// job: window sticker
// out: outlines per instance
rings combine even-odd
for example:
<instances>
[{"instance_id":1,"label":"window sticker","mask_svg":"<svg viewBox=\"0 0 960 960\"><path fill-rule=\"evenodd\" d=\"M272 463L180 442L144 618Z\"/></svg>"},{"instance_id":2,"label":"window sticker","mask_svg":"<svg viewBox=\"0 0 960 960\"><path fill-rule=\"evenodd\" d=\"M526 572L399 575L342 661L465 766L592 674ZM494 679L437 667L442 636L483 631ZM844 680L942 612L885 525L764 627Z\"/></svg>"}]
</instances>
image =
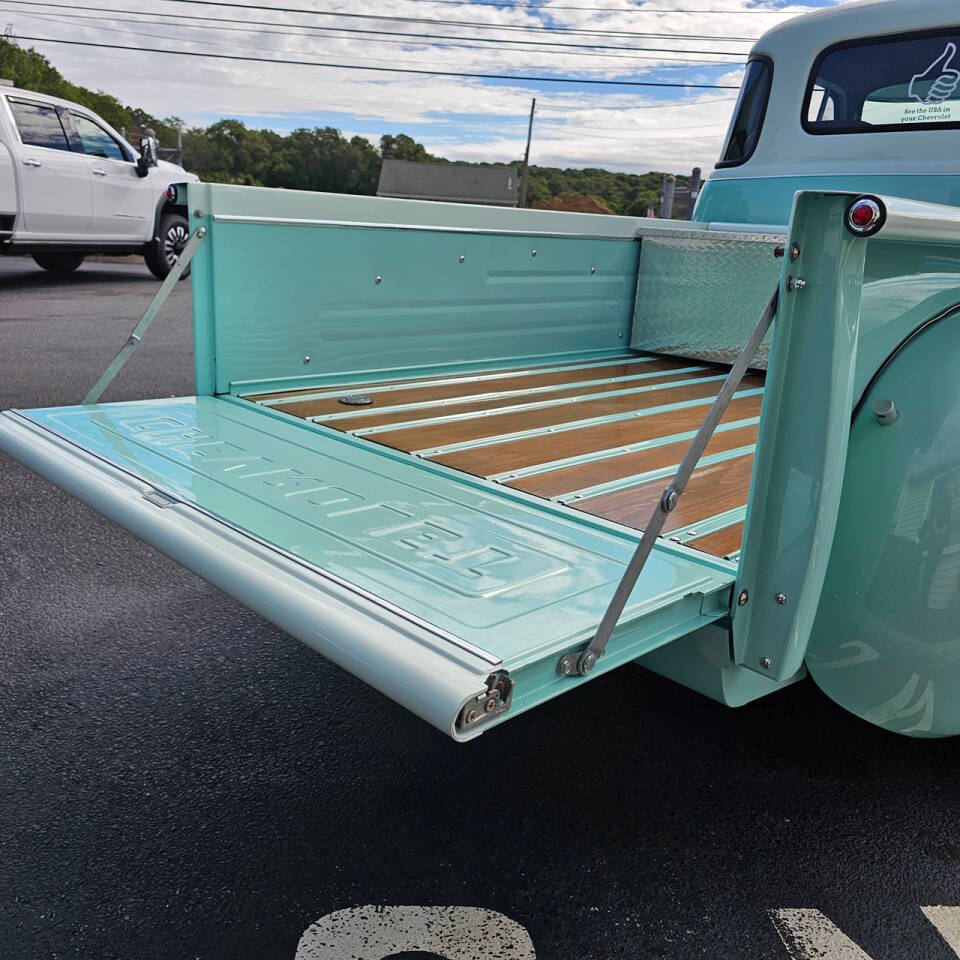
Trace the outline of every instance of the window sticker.
<instances>
[{"instance_id":1,"label":"window sticker","mask_svg":"<svg viewBox=\"0 0 960 960\"><path fill-rule=\"evenodd\" d=\"M872 124L894 124L907 125L921 123L941 123L960 122L960 100L951 100L960 85L960 71L954 65L957 49L956 43L949 41L939 56L921 72L914 74L911 78L905 94L909 102L891 102L880 97L883 91L878 91L865 101L861 119Z\"/></svg>"},{"instance_id":2,"label":"window sticker","mask_svg":"<svg viewBox=\"0 0 960 960\"><path fill-rule=\"evenodd\" d=\"M942 103L951 98L960 82L960 71L950 66L957 49L953 42L948 42L942 54L924 72L913 76L907 93L912 99L925 106ZM931 85L924 90L924 84L929 81Z\"/></svg>"}]
</instances>

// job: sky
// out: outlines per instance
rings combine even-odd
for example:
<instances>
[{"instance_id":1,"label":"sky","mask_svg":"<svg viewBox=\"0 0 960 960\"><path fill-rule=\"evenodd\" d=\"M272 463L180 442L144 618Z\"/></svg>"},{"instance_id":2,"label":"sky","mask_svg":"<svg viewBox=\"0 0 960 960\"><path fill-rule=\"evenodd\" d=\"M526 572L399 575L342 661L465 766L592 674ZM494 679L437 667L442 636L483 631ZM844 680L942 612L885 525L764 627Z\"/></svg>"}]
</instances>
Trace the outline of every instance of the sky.
<instances>
[{"instance_id":1,"label":"sky","mask_svg":"<svg viewBox=\"0 0 960 960\"><path fill-rule=\"evenodd\" d=\"M377 143L382 133L407 133L436 154L452 160L514 162L523 155L531 98L537 98L530 158L532 164L568 167L597 167L628 172L709 170L720 152L747 54L756 37L787 18L845 0L471 0L382 0L378 4L339 0L161 0L96 0L80 7L67 0L0 0L0 29L17 36L119 45L131 50L104 49L19 39L41 51L73 82L106 91L159 117L178 116L188 125L205 125L227 116L283 133L300 127L335 126L348 136L362 135ZM545 78L562 77L572 81L435 76L343 69L347 65ZM202 53L340 64L332 67L211 59ZM711 84L725 89L637 86L626 83ZM143 48L180 50L189 56L149 52Z\"/></svg>"}]
</instances>

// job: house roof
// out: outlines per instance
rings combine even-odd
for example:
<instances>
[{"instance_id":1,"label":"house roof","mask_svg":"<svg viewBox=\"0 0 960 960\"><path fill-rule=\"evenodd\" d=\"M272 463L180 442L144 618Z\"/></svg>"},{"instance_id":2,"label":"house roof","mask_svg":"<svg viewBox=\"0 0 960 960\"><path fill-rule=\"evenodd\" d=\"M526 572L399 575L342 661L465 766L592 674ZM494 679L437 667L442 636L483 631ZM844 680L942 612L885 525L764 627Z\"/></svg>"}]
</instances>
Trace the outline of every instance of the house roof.
<instances>
[{"instance_id":1,"label":"house roof","mask_svg":"<svg viewBox=\"0 0 960 960\"><path fill-rule=\"evenodd\" d=\"M519 172L516 167L423 162L385 159L382 164L377 196L507 206L517 206Z\"/></svg>"}]
</instances>

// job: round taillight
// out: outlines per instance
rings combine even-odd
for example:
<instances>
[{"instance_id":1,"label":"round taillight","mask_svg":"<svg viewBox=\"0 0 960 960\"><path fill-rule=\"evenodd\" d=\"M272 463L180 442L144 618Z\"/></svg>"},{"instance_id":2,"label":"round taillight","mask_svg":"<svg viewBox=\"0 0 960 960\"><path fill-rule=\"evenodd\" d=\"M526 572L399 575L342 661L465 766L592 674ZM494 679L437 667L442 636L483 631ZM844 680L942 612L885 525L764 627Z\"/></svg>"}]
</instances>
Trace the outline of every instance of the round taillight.
<instances>
[{"instance_id":1,"label":"round taillight","mask_svg":"<svg viewBox=\"0 0 960 960\"><path fill-rule=\"evenodd\" d=\"M886 217L886 212L882 203L878 198L870 197L860 197L851 204L847 211L846 221L848 229L857 236L864 237L873 235L882 227Z\"/></svg>"},{"instance_id":2,"label":"round taillight","mask_svg":"<svg viewBox=\"0 0 960 960\"><path fill-rule=\"evenodd\" d=\"M177 188L173 185L168 185L166 192L166 196L168 200L172 202L176 200L177 196Z\"/></svg>"}]
</instances>

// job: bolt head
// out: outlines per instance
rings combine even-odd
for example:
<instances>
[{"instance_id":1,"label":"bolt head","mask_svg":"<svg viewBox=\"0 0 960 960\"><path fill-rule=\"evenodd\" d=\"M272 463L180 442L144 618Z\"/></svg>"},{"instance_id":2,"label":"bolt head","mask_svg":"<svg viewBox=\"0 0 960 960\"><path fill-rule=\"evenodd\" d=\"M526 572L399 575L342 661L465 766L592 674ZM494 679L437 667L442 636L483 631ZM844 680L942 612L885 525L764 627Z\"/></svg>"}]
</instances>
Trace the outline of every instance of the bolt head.
<instances>
[{"instance_id":1,"label":"bolt head","mask_svg":"<svg viewBox=\"0 0 960 960\"><path fill-rule=\"evenodd\" d=\"M738 606L742 607L746 605L748 601L749 597L748 591L746 589L742 589L738 597Z\"/></svg>"},{"instance_id":2,"label":"bolt head","mask_svg":"<svg viewBox=\"0 0 960 960\"><path fill-rule=\"evenodd\" d=\"M775 594L775 600L778 605L786 605L787 601L787 597L783 592Z\"/></svg>"},{"instance_id":3,"label":"bolt head","mask_svg":"<svg viewBox=\"0 0 960 960\"><path fill-rule=\"evenodd\" d=\"M772 660L768 657L762 657L759 662L761 667L766 670L771 669L772 665Z\"/></svg>"},{"instance_id":4,"label":"bolt head","mask_svg":"<svg viewBox=\"0 0 960 960\"><path fill-rule=\"evenodd\" d=\"M378 274L375 278L375 284L380 285L382 282L382 277Z\"/></svg>"},{"instance_id":5,"label":"bolt head","mask_svg":"<svg viewBox=\"0 0 960 960\"><path fill-rule=\"evenodd\" d=\"M495 696L491 696L485 701L484 708L485 713L490 714L494 712L498 705L498 698Z\"/></svg>"},{"instance_id":6,"label":"bolt head","mask_svg":"<svg viewBox=\"0 0 960 960\"><path fill-rule=\"evenodd\" d=\"M537 253L537 251L538 250L534 249L531 251L531 255L532 257L536 257Z\"/></svg>"},{"instance_id":7,"label":"bolt head","mask_svg":"<svg viewBox=\"0 0 960 960\"><path fill-rule=\"evenodd\" d=\"M562 676L569 676L573 674L575 667L574 657L568 653L567 655L563 656L558 663L558 673Z\"/></svg>"},{"instance_id":8,"label":"bolt head","mask_svg":"<svg viewBox=\"0 0 960 960\"><path fill-rule=\"evenodd\" d=\"M466 716L466 720L468 724L472 724L477 720L478 714L475 709L471 709Z\"/></svg>"},{"instance_id":9,"label":"bolt head","mask_svg":"<svg viewBox=\"0 0 960 960\"><path fill-rule=\"evenodd\" d=\"M586 653L581 659L579 666L579 670L582 675L586 675L590 673L596 665L597 659L596 655L592 653Z\"/></svg>"},{"instance_id":10,"label":"bolt head","mask_svg":"<svg viewBox=\"0 0 960 960\"><path fill-rule=\"evenodd\" d=\"M595 266L591 266L590 271L591 274L595 274L596 270L596 268Z\"/></svg>"}]
</instances>

